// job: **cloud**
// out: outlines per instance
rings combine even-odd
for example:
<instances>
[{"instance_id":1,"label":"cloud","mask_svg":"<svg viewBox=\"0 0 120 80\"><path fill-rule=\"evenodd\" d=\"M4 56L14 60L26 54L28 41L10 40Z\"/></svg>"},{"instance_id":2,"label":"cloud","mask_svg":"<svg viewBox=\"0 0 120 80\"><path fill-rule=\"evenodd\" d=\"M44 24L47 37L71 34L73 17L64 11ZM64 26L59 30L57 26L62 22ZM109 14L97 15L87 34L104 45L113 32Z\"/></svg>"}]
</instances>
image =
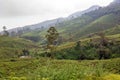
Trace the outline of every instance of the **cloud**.
<instances>
[{"instance_id":1,"label":"cloud","mask_svg":"<svg viewBox=\"0 0 120 80\"><path fill-rule=\"evenodd\" d=\"M78 10L82 10L87 8L91 6L93 3L93 5L95 4L99 4L104 5L109 2L113 0L111 0L107 1L109 0L103 1L105 0L0 0L0 16L23 16L27 15L25 16L32 15L43 15L51 13L56 14L65 13L66 15L66 13L70 14L70 13Z\"/></svg>"}]
</instances>

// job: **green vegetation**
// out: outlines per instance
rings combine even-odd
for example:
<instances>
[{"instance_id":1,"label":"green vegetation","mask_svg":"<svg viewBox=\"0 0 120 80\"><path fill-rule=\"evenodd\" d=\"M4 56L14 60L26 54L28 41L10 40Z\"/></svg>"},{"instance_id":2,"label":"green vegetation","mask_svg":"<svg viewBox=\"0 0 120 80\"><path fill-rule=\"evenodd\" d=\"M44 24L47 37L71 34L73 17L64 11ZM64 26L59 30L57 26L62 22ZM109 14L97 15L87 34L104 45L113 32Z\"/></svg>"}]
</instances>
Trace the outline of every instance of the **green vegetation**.
<instances>
[{"instance_id":1,"label":"green vegetation","mask_svg":"<svg viewBox=\"0 0 120 80\"><path fill-rule=\"evenodd\" d=\"M1 36L0 41L1 47L5 47L2 49L0 49L0 50L5 51L6 51L7 48L11 48L11 51L10 53L8 49L7 52L8 54L4 53L6 52L1 53L0 66L0 80L5 80L3 79L10 80L119 80L120 78L120 67L119 69L120 63L120 59L115 57L119 57L120 56L115 53L117 51L116 48L118 47L120 38L120 34L115 34L117 35L111 35L106 37L110 40L110 41L115 39L114 44L115 45L109 46L114 51L115 51L111 58L115 58L116 59L100 60L95 60L98 59L98 55L94 54L95 53L95 48L92 48L90 45L89 40L91 39L98 40L99 38L98 36L92 37L94 38L89 38L81 39L81 43L77 42L78 43L74 42L63 44L57 47L55 57L59 59L81 59L80 56L81 55L85 55L84 57L88 57L85 59L96 59L94 60L60 60L52 59L44 57L40 57L41 53L44 53L44 50L40 49L32 42L21 38L15 38L11 37ZM12 51L16 50L21 50L24 48L28 48L29 50L32 49L32 51L31 55L35 56L33 58L23 59L17 58L17 56L18 54L16 54ZM2 59L5 58L9 58L11 57L13 59ZM35 54L35 51L38 49L37 54ZM83 54L83 53L85 49L86 55L85 53ZM81 49L82 47L82 53L81 51L80 47ZM12 54L11 52L12 52L14 53ZM16 56L16 57L12 57L15 56Z\"/></svg>"},{"instance_id":2,"label":"green vegetation","mask_svg":"<svg viewBox=\"0 0 120 80\"><path fill-rule=\"evenodd\" d=\"M120 75L118 75L120 72L120 67L119 69L120 63L120 59L103 60L99 61L99 60L90 61L90 60L81 61L63 60L52 60L48 58L42 58L38 59L16 59L16 62L11 62L8 60L0 60L1 64L0 65L0 76L1 80L5 79L10 80L118 80L120 79Z\"/></svg>"},{"instance_id":3,"label":"green vegetation","mask_svg":"<svg viewBox=\"0 0 120 80\"><path fill-rule=\"evenodd\" d=\"M119 51L120 47L120 34L115 34L117 35L112 35L104 37L103 38L102 40L99 36L94 36L96 37L90 38L80 39L81 43L82 44L78 44L78 42L71 42L63 44L57 47L55 52L52 52L55 54L55 58L58 59L65 59L80 60L86 59L90 60L99 59L101 58L99 57L107 59L110 58L115 58L120 57L120 49ZM36 55L39 56L37 55L41 56L45 56L50 57L48 56L52 53L48 53L44 52L43 53ZM99 55L101 54L100 49L101 49L100 47L101 43L104 47L104 49L102 49L103 55ZM101 42L102 41L104 42Z\"/></svg>"},{"instance_id":4,"label":"green vegetation","mask_svg":"<svg viewBox=\"0 0 120 80\"><path fill-rule=\"evenodd\" d=\"M34 44L34 43L29 40L27 40L20 38L14 37L0 36L0 58L15 58L22 54L22 50L25 48L31 49L36 48L38 47Z\"/></svg>"},{"instance_id":5,"label":"green vegetation","mask_svg":"<svg viewBox=\"0 0 120 80\"><path fill-rule=\"evenodd\" d=\"M60 30L58 31L62 37L64 42L72 41L76 41L77 40L81 37L88 36L88 35L96 33L96 32L105 31L107 35L116 34L116 33L118 34L120 30L118 28L120 20L120 8L119 4L112 4L108 6L103 8L97 9L99 10L92 11L88 13L84 14L80 17L70 20L67 21L67 20L63 22L56 25L55 24L56 28L56 29ZM37 41L37 42L42 43L46 42L44 41L44 37L46 33L45 34L46 30L47 29L42 30L36 30L29 32L26 33L21 36L26 37L37 36L37 37L41 36L42 40Z\"/></svg>"},{"instance_id":6,"label":"green vegetation","mask_svg":"<svg viewBox=\"0 0 120 80\"><path fill-rule=\"evenodd\" d=\"M51 27L47 32L47 28L43 28L34 30L32 32L30 28L24 28L24 30L21 30L17 32L17 34L13 31L9 37L5 27L3 27L4 31L4 35L0 37L0 80L120 80L120 6L117 4L112 4L108 6L85 14L80 17L71 20L67 20L61 23L54 25L57 27ZM15 37L15 36L19 36L20 37ZM97 60L100 59L102 60Z\"/></svg>"}]
</instances>

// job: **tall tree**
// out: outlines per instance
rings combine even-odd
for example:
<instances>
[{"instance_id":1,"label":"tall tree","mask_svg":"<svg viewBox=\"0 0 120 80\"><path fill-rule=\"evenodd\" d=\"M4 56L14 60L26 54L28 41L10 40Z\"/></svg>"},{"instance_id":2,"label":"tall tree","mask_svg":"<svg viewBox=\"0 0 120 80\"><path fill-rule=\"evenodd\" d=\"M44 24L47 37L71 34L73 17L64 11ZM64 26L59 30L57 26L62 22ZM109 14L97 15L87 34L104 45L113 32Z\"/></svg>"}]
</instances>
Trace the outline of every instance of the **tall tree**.
<instances>
[{"instance_id":1,"label":"tall tree","mask_svg":"<svg viewBox=\"0 0 120 80\"><path fill-rule=\"evenodd\" d=\"M55 49L55 44L56 46L57 41L56 41L59 35L59 34L55 28L56 27L50 27L47 32L46 38L47 40L47 49L50 49L51 57L52 58L54 58L54 53L53 53Z\"/></svg>"},{"instance_id":2,"label":"tall tree","mask_svg":"<svg viewBox=\"0 0 120 80\"><path fill-rule=\"evenodd\" d=\"M109 44L108 40L105 36L105 33L104 32L100 32L98 35L100 38L100 42L98 51L99 55L99 59L103 59L102 58L106 59L110 57L110 52L109 54L110 50L108 47L108 43Z\"/></svg>"},{"instance_id":3,"label":"tall tree","mask_svg":"<svg viewBox=\"0 0 120 80\"><path fill-rule=\"evenodd\" d=\"M6 26L3 26L3 31L6 31L7 27L6 29Z\"/></svg>"},{"instance_id":4,"label":"tall tree","mask_svg":"<svg viewBox=\"0 0 120 80\"><path fill-rule=\"evenodd\" d=\"M105 38L105 33L104 32L100 32L101 33L98 33L99 38L100 36L100 43L101 45L106 46L108 45L108 41L106 37Z\"/></svg>"},{"instance_id":5,"label":"tall tree","mask_svg":"<svg viewBox=\"0 0 120 80\"><path fill-rule=\"evenodd\" d=\"M5 36L9 36L9 32L5 29L7 29L6 26L3 26L3 35Z\"/></svg>"}]
</instances>

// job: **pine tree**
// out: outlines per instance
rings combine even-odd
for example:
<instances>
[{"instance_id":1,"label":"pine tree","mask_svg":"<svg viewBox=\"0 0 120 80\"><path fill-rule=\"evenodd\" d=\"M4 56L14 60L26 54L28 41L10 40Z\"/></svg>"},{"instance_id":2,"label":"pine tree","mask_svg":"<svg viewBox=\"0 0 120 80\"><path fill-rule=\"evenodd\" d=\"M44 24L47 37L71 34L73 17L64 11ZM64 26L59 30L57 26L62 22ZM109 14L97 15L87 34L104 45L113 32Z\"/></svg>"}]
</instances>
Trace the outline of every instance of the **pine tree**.
<instances>
[{"instance_id":1,"label":"pine tree","mask_svg":"<svg viewBox=\"0 0 120 80\"><path fill-rule=\"evenodd\" d=\"M53 53L55 49L55 44L56 46L57 41L56 41L59 35L59 34L55 28L56 27L50 27L48 31L47 32L46 38L47 40L47 49L49 49L51 54L51 58L54 58L54 53Z\"/></svg>"}]
</instances>

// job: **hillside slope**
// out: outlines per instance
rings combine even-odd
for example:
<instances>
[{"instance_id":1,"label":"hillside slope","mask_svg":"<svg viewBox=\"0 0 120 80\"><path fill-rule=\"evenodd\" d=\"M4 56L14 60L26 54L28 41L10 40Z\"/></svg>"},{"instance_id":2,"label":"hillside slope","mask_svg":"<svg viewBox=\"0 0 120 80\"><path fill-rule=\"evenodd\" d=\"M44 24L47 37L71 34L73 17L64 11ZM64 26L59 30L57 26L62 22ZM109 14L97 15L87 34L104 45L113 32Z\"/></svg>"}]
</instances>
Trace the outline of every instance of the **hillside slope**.
<instances>
[{"instance_id":1,"label":"hillside slope","mask_svg":"<svg viewBox=\"0 0 120 80\"><path fill-rule=\"evenodd\" d=\"M120 22L120 15L114 14L107 14L109 15L105 15L97 19L86 26L82 29L83 30L76 35L81 35L82 36L88 34L97 32L102 31L116 27L120 24L119 20ZM112 35L112 32L111 33Z\"/></svg>"},{"instance_id":2,"label":"hillside slope","mask_svg":"<svg viewBox=\"0 0 120 80\"><path fill-rule=\"evenodd\" d=\"M29 49L36 47L37 47L34 43L28 40L26 40L21 38L17 38L2 36L0 36L0 58L7 58L18 57L21 53L22 55L22 51L24 48Z\"/></svg>"},{"instance_id":3,"label":"hillside slope","mask_svg":"<svg viewBox=\"0 0 120 80\"><path fill-rule=\"evenodd\" d=\"M89 12L85 14L80 17L70 20L62 22L55 26L60 34L64 39L69 41L69 37L70 38L74 39L72 41L78 40L80 37L87 36L87 35L102 31L104 30L104 31L112 29L111 30L113 29L113 28L118 26L119 24L120 26L120 3L116 1L113 2L109 5L105 7L101 8L100 8L97 10ZM42 30L34 30L30 32L26 33L23 34L22 37L30 37L28 36L32 37L30 36L42 37L41 40L39 40L38 39L38 43L39 41L44 40L44 36L45 36L46 29ZM115 33L114 29L113 31L111 31L113 32L109 31L109 34Z\"/></svg>"}]
</instances>

